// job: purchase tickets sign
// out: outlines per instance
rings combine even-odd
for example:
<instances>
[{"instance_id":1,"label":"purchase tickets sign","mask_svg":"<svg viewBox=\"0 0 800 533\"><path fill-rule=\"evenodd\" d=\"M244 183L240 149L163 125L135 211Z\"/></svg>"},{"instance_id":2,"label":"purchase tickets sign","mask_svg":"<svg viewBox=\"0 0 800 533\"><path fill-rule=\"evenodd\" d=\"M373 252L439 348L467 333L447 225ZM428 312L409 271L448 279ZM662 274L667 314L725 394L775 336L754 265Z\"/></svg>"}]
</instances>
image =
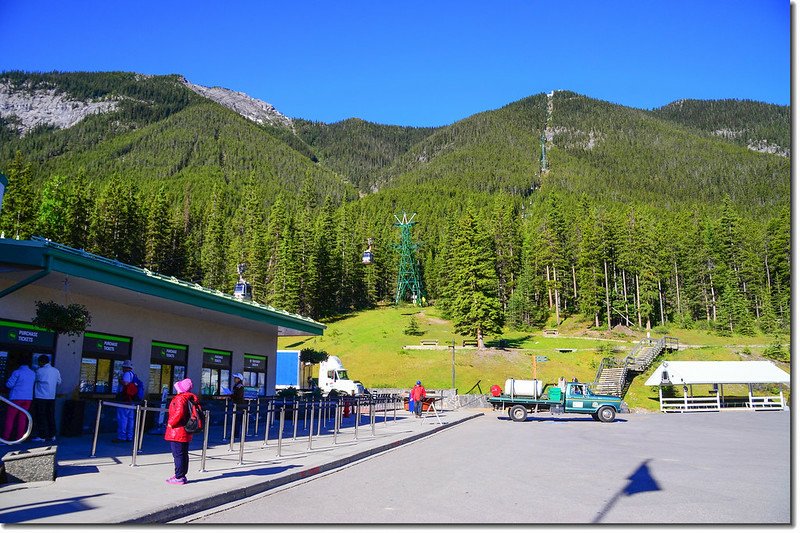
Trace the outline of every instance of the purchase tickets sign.
<instances>
[{"instance_id":1,"label":"purchase tickets sign","mask_svg":"<svg viewBox=\"0 0 800 533\"><path fill-rule=\"evenodd\" d=\"M187 360L187 346L158 342L153 342L151 350L151 360L155 362L167 363L185 365Z\"/></svg>"},{"instance_id":2,"label":"purchase tickets sign","mask_svg":"<svg viewBox=\"0 0 800 533\"><path fill-rule=\"evenodd\" d=\"M84 335L83 354L90 354L112 358L126 358L130 356L131 350L131 339L126 337L121 337L96 333L86 332Z\"/></svg>"},{"instance_id":3,"label":"purchase tickets sign","mask_svg":"<svg viewBox=\"0 0 800 533\"><path fill-rule=\"evenodd\" d=\"M47 348L52 348L55 343L55 333L29 324L0 320L0 343L24 346Z\"/></svg>"},{"instance_id":4,"label":"purchase tickets sign","mask_svg":"<svg viewBox=\"0 0 800 533\"><path fill-rule=\"evenodd\" d=\"M231 362L231 352L227 352L220 350L216 350L204 349L203 354L203 366L209 368L230 368Z\"/></svg>"}]
</instances>

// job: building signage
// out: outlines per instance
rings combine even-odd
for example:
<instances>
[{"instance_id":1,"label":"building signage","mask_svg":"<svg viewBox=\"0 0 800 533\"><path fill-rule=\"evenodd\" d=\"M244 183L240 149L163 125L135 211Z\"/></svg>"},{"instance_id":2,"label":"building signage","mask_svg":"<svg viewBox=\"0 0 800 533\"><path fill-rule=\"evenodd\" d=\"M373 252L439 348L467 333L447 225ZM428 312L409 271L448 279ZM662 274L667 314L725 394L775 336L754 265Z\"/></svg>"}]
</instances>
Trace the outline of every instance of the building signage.
<instances>
[{"instance_id":1,"label":"building signage","mask_svg":"<svg viewBox=\"0 0 800 533\"><path fill-rule=\"evenodd\" d=\"M83 353L115 359L121 359L129 357L131 352L131 338L127 337L123 337L91 332L84 333Z\"/></svg>"},{"instance_id":2,"label":"building signage","mask_svg":"<svg viewBox=\"0 0 800 533\"><path fill-rule=\"evenodd\" d=\"M154 341L151 348L151 361L160 363L186 365L188 348L186 345L180 345L162 342Z\"/></svg>"},{"instance_id":3,"label":"building signage","mask_svg":"<svg viewBox=\"0 0 800 533\"><path fill-rule=\"evenodd\" d=\"M55 334L48 330L29 324L24 323L0 320L0 344L9 344L21 346L27 346L43 348L52 348L55 343Z\"/></svg>"},{"instance_id":4,"label":"building signage","mask_svg":"<svg viewBox=\"0 0 800 533\"><path fill-rule=\"evenodd\" d=\"M203 366L207 368L220 368L227 369L231 367L231 357L232 353L230 351L226 351L204 348L203 353Z\"/></svg>"},{"instance_id":5,"label":"building signage","mask_svg":"<svg viewBox=\"0 0 800 533\"><path fill-rule=\"evenodd\" d=\"M244 370L254 372L266 372L266 357L257 355L245 354L244 357Z\"/></svg>"}]
</instances>

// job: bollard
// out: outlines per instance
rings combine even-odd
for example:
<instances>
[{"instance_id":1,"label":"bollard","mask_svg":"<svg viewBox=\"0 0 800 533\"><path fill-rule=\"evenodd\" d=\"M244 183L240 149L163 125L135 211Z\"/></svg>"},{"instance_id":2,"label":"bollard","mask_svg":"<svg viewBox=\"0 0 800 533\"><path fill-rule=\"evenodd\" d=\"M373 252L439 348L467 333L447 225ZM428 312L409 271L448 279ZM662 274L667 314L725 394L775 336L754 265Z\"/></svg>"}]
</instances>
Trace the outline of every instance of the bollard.
<instances>
[{"instance_id":1,"label":"bollard","mask_svg":"<svg viewBox=\"0 0 800 533\"><path fill-rule=\"evenodd\" d=\"M281 451L283 431L284 426L285 414L285 406L282 406L280 413L279 426L277 448L277 457L281 457Z\"/></svg>"},{"instance_id":2,"label":"bollard","mask_svg":"<svg viewBox=\"0 0 800 533\"><path fill-rule=\"evenodd\" d=\"M313 435L314 413L315 405L313 401L311 402L310 425L308 436L309 436L308 445L308 450L312 450L312 445Z\"/></svg>"},{"instance_id":3,"label":"bollard","mask_svg":"<svg viewBox=\"0 0 800 533\"><path fill-rule=\"evenodd\" d=\"M297 434L298 412L300 402L293 400L293 435L292 440L295 441Z\"/></svg>"},{"instance_id":4,"label":"bollard","mask_svg":"<svg viewBox=\"0 0 800 533\"><path fill-rule=\"evenodd\" d=\"M209 430L210 420L210 411L205 409L204 414L204 427L203 446L201 454L201 467L200 472L206 472L205 466L206 460L208 441Z\"/></svg>"},{"instance_id":5,"label":"bollard","mask_svg":"<svg viewBox=\"0 0 800 533\"><path fill-rule=\"evenodd\" d=\"M95 429L91 453L90 457L96 457L96 448L99 430L102 408L103 404L103 400L98 400L98 407L96 419Z\"/></svg>"},{"instance_id":6,"label":"bollard","mask_svg":"<svg viewBox=\"0 0 800 533\"><path fill-rule=\"evenodd\" d=\"M134 435L138 435L139 423L140 406L137 405L136 407L134 427ZM136 466L137 450L137 443L135 438L133 443L132 458L132 462L130 466L134 467Z\"/></svg>"},{"instance_id":7,"label":"bollard","mask_svg":"<svg viewBox=\"0 0 800 533\"><path fill-rule=\"evenodd\" d=\"M223 432L222 439L223 441L227 440L228 415L228 412L229 398L226 398L225 403L224 412L225 414L223 424Z\"/></svg>"},{"instance_id":8,"label":"bollard","mask_svg":"<svg viewBox=\"0 0 800 533\"><path fill-rule=\"evenodd\" d=\"M239 460L238 465L243 465L243 460L244 447L246 436L247 427L248 415L247 417L248 411L245 407L243 410L240 432ZM231 442L234 441L232 437ZM232 430L233 432L233 425Z\"/></svg>"}]
</instances>

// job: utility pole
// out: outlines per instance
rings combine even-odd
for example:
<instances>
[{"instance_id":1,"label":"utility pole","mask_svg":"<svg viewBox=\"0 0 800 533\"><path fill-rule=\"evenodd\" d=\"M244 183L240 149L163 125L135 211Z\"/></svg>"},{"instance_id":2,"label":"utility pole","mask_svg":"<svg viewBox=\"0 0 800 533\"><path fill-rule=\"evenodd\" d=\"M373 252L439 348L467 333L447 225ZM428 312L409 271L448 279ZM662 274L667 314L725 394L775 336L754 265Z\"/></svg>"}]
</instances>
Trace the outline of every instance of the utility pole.
<instances>
[{"instance_id":1,"label":"utility pole","mask_svg":"<svg viewBox=\"0 0 800 533\"><path fill-rule=\"evenodd\" d=\"M451 366L452 370L452 389L456 390L455 381L455 339L453 339L451 348L452 354Z\"/></svg>"}]
</instances>

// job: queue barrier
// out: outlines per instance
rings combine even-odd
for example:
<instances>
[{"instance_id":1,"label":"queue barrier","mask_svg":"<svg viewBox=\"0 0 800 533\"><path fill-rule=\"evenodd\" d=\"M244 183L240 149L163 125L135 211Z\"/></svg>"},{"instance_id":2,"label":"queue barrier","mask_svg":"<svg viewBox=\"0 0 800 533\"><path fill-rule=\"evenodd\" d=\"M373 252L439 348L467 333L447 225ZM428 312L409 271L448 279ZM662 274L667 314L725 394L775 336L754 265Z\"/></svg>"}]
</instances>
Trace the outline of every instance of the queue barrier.
<instances>
[{"instance_id":1,"label":"queue barrier","mask_svg":"<svg viewBox=\"0 0 800 533\"><path fill-rule=\"evenodd\" d=\"M397 423L397 405L403 403L400 394L382 394L352 397L346 396L331 398L292 398L266 397L248 402L247 407L240 409L226 400L223 415L223 441L227 440L228 421L230 416L231 437L236 423L240 424L239 439L238 464L242 466L246 444L246 437L259 434L259 421L264 411L264 441L262 447L269 447L270 427L277 423L276 442L276 457L281 457L283 440L286 436L287 409L291 411L291 439L296 442L298 429L300 425L299 412L303 411L302 429L308 432L308 450L314 450L315 429L317 439L328 435L328 422L332 421L331 437L334 445L338 444L342 429L342 422L346 412L354 416L353 439L356 440L365 415L372 434L375 437L377 412L382 411L384 424L388 424L389 410L393 411L393 421ZM99 400L90 457L95 458L102 410L106 406L134 410L134 439L130 466L136 466L137 456L141 451L144 438L145 417L147 412L168 412L168 408L148 406L146 401L141 405ZM212 411L206 408L204 415L203 441L200 471L205 473ZM249 426L251 414L255 419L252 434ZM233 451L233 437L229 441L229 451ZM265 405L262 411L261 402Z\"/></svg>"}]
</instances>

